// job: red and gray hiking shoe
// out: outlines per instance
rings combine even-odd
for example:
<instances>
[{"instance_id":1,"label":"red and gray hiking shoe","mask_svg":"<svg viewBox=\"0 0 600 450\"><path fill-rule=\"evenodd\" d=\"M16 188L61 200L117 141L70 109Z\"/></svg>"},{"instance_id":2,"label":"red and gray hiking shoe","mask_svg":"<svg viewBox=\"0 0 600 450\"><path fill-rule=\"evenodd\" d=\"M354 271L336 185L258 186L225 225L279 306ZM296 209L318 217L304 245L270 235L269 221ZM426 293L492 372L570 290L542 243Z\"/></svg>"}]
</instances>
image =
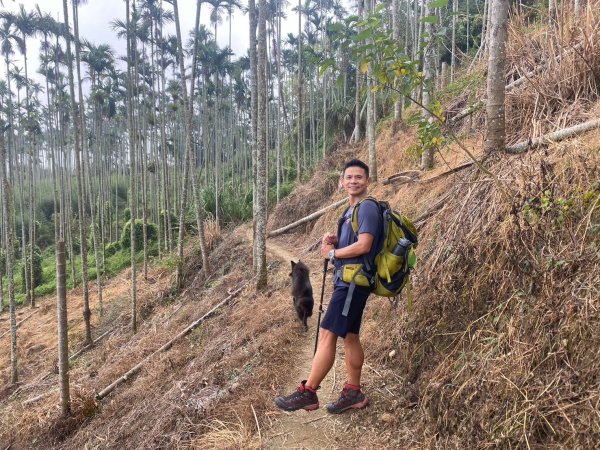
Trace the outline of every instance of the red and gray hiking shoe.
<instances>
[{"instance_id":1,"label":"red and gray hiking shoe","mask_svg":"<svg viewBox=\"0 0 600 450\"><path fill-rule=\"evenodd\" d=\"M361 390L360 386L357 386L346 383L345 384L339 399L334 402L327 404L326 408L328 412L337 414L353 408L358 409L362 408L368 404L368 399Z\"/></svg>"},{"instance_id":2,"label":"red and gray hiking shoe","mask_svg":"<svg viewBox=\"0 0 600 450\"><path fill-rule=\"evenodd\" d=\"M303 380L295 392L287 396L280 396L275 399L276 406L285 411L295 411L300 409L304 409L308 411L317 409L319 407L319 403L316 390L306 386L306 380Z\"/></svg>"}]
</instances>

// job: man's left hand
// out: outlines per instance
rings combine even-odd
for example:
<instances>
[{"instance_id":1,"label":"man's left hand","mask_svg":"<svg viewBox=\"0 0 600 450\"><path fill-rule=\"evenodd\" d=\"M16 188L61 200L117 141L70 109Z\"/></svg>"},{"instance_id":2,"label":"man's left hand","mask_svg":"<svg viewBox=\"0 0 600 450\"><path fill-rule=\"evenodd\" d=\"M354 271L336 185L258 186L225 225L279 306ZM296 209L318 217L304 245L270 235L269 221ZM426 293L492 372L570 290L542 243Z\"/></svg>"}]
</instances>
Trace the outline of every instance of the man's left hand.
<instances>
[{"instance_id":1,"label":"man's left hand","mask_svg":"<svg viewBox=\"0 0 600 450\"><path fill-rule=\"evenodd\" d=\"M323 243L321 246L321 256L325 259L329 259L329 251L335 248L333 244L327 244Z\"/></svg>"}]
</instances>

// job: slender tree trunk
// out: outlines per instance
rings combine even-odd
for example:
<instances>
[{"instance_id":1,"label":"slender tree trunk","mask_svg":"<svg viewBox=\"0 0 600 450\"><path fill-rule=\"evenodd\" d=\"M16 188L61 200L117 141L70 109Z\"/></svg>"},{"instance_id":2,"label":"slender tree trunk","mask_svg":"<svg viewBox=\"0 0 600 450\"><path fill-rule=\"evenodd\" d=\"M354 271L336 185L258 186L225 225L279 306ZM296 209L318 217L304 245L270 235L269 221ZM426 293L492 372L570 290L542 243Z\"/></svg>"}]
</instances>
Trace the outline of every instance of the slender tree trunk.
<instances>
[{"instance_id":1,"label":"slender tree trunk","mask_svg":"<svg viewBox=\"0 0 600 450\"><path fill-rule=\"evenodd\" d=\"M137 333L137 290L136 245L135 232L137 215L136 175L136 162L135 153L136 141L135 134L137 131L134 122L133 113L133 91L132 78L134 74L132 67L132 60L135 50L136 43L134 37L130 35L130 1L126 0L126 22L127 44L127 70L128 74L127 89L127 109L129 132L129 201L131 218L130 219L130 256L131 278L131 290L130 294L131 302L131 325L133 334Z\"/></svg>"},{"instance_id":2,"label":"slender tree trunk","mask_svg":"<svg viewBox=\"0 0 600 450\"><path fill-rule=\"evenodd\" d=\"M556 0L548 0L548 23L549 29L554 29L556 25L557 10L556 5Z\"/></svg>"},{"instance_id":3,"label":"slender tree trunk","mask_svg":"<svg viewBox=\"0 0 600 450\"><path fill-rule=\"evenodd\" d=\"M400 42L400 0L392 0L392 32L394 40L398 43ZM402 121L402 97L401 97L394 101L394 119L393 132L395 133L398 129ZM405 50L406 52L406 45Z\"/></svg>"},{"instance_id":4,"label":"slender tree trunk","mask_svg":"<svg viewBox=\"0 0 600 450\"><path fill-rule=\"evenodd\" d=\"M22 153L20 160L20 168L17 172L19 180L19 213L21 224L21 256L23 268L24 282L26 301L29 301L31 279L29 275L29 264L31 260L30 258L28 261L27 236L25 229L25 217L24 213L25 207L24 191L25 179L25 171L24 162L23 160L24 156ZM17 144L15 147L15 155L21 142L19 138L21 128L20 123L17 130Z\"/></svg>"},{"instance_id":5,"label":"slender tree trunk","mask_svg":"<svg viewBox=\"0 0 600 450\"><path fill-rule=\"evenodd\" d=\"M266 225L267 221L266 200L266 159L267 155L266 130L267 126L266 119L267 96L266 69L267 64L266 49L266 0L259 0L258 29L258 39L257 82L258 86L257 151L257 158L256 162L257 168L257 208L254 213L256 217L256 234L254 244L256 248L257 264L256 272L257 278L256 289L261 289L267 286L266 253Z\"/></svg>"},{"instance_id":6,"label":"slender tree trunk","mask_svg":"<svg viewBox=\"0 0 600 450\"><path fill-rule=\"evenodd\" d=\"M28 198L29 208L29 244L30 242L29 251L29 259L28 270L26 275L29 279L29 289L27 296L29 297L30 305L33 309L35 306L35 291L34 268L35 238L35 203L33 171L34 147L33 143L29 142L28 174L29 182Z\"/></svg>"},{"instance_id":7,"label":"slender tree trunk","mask_svg":"<svg viewBox=\"0 0 600 450\"><path fill-rule=\"evenodd\" d=\"M87 131L83 105L84 101L82 86L81 75L79 30L78 23L78 6L77 2L72 2L75 43L75 55L78 85L78 91L81 134L83 147L82 149L83 155L82 171L83 181L83 201L89 198L89 205L91 216L91 229L95 258L96 280L99 310L99 314L102 315L102 274L100 266L98 247L98 239L96 231L95 212L95 204L92 192L91 178L89 162L89 151L86 137ZM81 269L85 277L89 280L87 264L87 234L86 232L85 260L83 254L84 248L82 244L82 267L85 261L86 267ZM84 220L84 228L87 222ZM83 285L87 284L85 280Z\"/></svg>"},{"instance_id":8,"label":"slender tree trunk","mask_svg":"<svg viewBox=\"0 0 600 450\"><path fill-rule=\"evenodd\" d=\"M91 327L90 319L91 315L89 304L88 272L87 263L87 242L84 210L85 200L85 196L83 182L83 171L80 160L81 150L81 128L80 117L75 100L75 93L73 67L73 60L71 50L71 41L70 34L66 32L65 36L67 51L66 53L68 70L69 84L71 99L71 112L74 126L75 144L75 154L76 172L78 195L78 204L81 260L82 264L83 294L83 315L85 326L85 345L92 344ZM63 0L64 20L66 28L69 29L69 25L67 0Z\"/></svg>"},{"instance_id":9,"label":"slender tree trunk","mask_svg":"<svg viewBox=\"0 0 600 450\"><path fill-rule=\"evenodd\" d=\"M196 175L195 152L194 145L192 115L193 114L192 105L188 96L187 85L185 79L184 57L183 52L179 16L178 4L177 0L173 0L176 30L178 42L179 63L180 67L183 95L185 120L187 125L185 160L189 162L190 168L185 167L184 170L183 186L179 227L178 257L177 280L177 286L181 289L183 278L183 234L186 203L187 203L187 182L189 171L191 171L193 194L195 198L195 203L198 221L198 230L203 261L204 268L208 268L208 259L207 248L205 242L203 228L203 211L200 203L199 192ZM194 89L195 69L195 55L193 66L192 64L191 93L193 94ZM196 27L199 25L200 2L197 2ZM197 47L197 39L195 39L195 50Z\"/></svg>"},{"instance_id":10,"label":"slender tree trunk","mask_svg":"<svg viewBox=\"0 0 600 450\"><path fill-rule=\"evenodd\" d=\"M257 41L256 37L257 25L257 15L255 0L248 0L249 24L249 47L251 88L251 126L252 130L251 143L251 151L252 155L251 160L253 187L253 211L257 211L257 182L256 163L257 159L258 107L258 89L257 66ZM256 253L256 245L253 245L253 269L256 274L258 264L258 257ZM257 217L253 215L253 242L256 242Z\"/></svg>"},{"instance_id":11,"label":"slender tree trunk","mask_svg":"<svg viewBox=\"0 0 600 450\"><path fill-rule=\"evenodd\" d=\"M493 0L491 11L491 27L489 47L486 114L487 118L487 133L484 142L484 153L489 154L496 152L503 152L505 148L505 82L506 48L508 37L507 25L509 4L508 0Z\"/></svg>"},{"instance_id":12,"label":"slender tree trunk","mask_svg":"<svg viewBox=\"0 0 600 450\"><path fill-rule=\"evenodd\" d=\"M167 150L166 119L165 97L166 93L165 70L160 70L160 79L161 87L160 91L161 131L161 154L162 170L161 172L163 188L163 204L166 247L170 255L173 250L172 230L169 185L169 174L167 160ZM164 49L161 49L161 68L164 68ZM159 38L162 38L162 20L159 27Z\"/></svg>"},{"instance_id":13,"label":"slender tree trunk","mask_svg":"<svg viewBox=\"0 0 600 450\"><path fill-rule=\"evenodd\" d=\"M425 26L425 32L428 36L424 51L424 59L423 72L425 80L425 83L423 91L423 105L428 108L432 100L433 95L432 91L434 83L433 82L434 77L433 72L434 61L433 32L433 24L429 22ZM431 169L433 166L434 152L435 148L429 147L423 151L421 162L421 169L426 170ZM430 112L424 111L424 117L428 120L432 120ZM429 16L430 12L428 4L425 7L425 16Z\"/></svg>"},{"instance_id":14,"label":"slender tree trunk","mask_svg":"<svg viewBox=\"0 0 600 450\"><path fill-rule=\"evenodd\" d=\"M195 89L198 47L199 43L197 38L194 41L192 63L192 71L190 81L190 95L187 94L187 88L184 82L184 105L188 97L186 113L187 133L186 143L188 146L188 150L191 154L191 165L193 169L192 175L192 184L199 242L203 265L202 269L206 275L210 269L209 262L208 247L206 241L204 229L204 223L205 213L200 196L200 188L197 173L198 169L197 156L197 152L195 146L193 123L193 96ZM194 34L197 35L199 31L201 7L201 0L197 0ZM181 45L179 46L180 58L180 70L183 70L183 50Z\"/></svg>"},{"instance_id":15,"label":"slender tree trunk","mask_svg":"<svg viewBox=\"0 0 600 450\"><path fill-rule=\"evenodd\" d=\"M357 61L356 68L356 73L355 80L356 84L355 89L355 115L354 138L354 142L357 143L362 139L361 130L361 112L360 99L361 80L363 77L359 63ZM358 17L362 17L363 13L363 0L358 0Z\"/></svg>"},{"instance_id":16,"label":"slender tree trunk","mask_svg":"<svg viewBox=\"0 0 600 450\"><path fill-rule=\"evenodd\" d=\"M373 181L377 181L378 179L377 159L375 143L375 99L373 91L372 93L373 81L372 67L369 63L367 74L367 128L368 148L369 162L370 176ZM365 9L365 19L368 15L372 11L372 5L369 3ZM373 44L372 39L370 39L368 43Z\"/></svg>"},{"instance_id":17,"label":"slender tree trunk","mask_svg":"<svg viewBox=\"0 0 600 450\"><path fill-rule=\"evenodd\" d=\"M14 282L14 264L13 251L14 253L13 239L14 231L13 226L14 222L13 197L12 187L6 171L6 159L4 133L0 133L0 175L4 194L2 198L2 205L4 225L4 238L6 258L6 271L8 287L10 326L10 334L11 338L10 347L10 352L11 372L10 379L13 384L18 382L17 357L17 332L16 309L15 291ZM0 125L4 126L4 124L0 120Z\"/></svg>"},{"instance_id":18,"label":"slender tree trunk","mask_svg":"<svg viewBox=\"0 0 600 450\"><path fill-rule=\"evenodd\" d=\"M296 178L298 182L302 179L302 171L306 164L305 157L304 127L303 116L303 96L302 53L302 31L301 27L302 5L301 0L298 0L298 62L297 83L298 97L297 134L297 159L296 164L297 176Z\"/></svg>"},{"instance_id":19,"label":"slender tree trunk","mask_svg":"<svg viewBox=\"0 0 600 450\"><path fill-rule=\"evenodd\" d=\"M28 151L29 157L28 162L29 184L28 200L29 206L29 254L29 261L27 264L27 257L24 252L24 275L26 279L26 294L32 308L35 307L35 303L34 290L35 284L33 276L33 267L35 244L34 238L35 234L34 202L35 200L33 182L33 153L32 142L27 142ZM26 97L25 100L25 113L29 123L31 117L30 93L29 88L27 48L26 40L27 36L22 32L24 72ZM23 240L23 247L25 252L25 240ZM24 146L26 141L24 136L23 141ZM24 224L22 221L22 226L24 229Z\"/></svg>"},{"instance_id":20,"label":"slender tree trunk","mask_svg":"<svg viewBox=\"0 0 600 450\"><path fill-rule=\"evenodd\" d=\"M458 12L458 0L453 0L453 4L452 27L452 43L451 56L450 79L451 84L454 80L456 67L456 54L457 50L456 41L456 20Z\"/></svg>"},{"instance_id":21,"label":"slender tree trunk","mask_svg":"<svg viewBox=\"0 0 600 450\"><path fill-rule=\"evenodd\" d=\"M466 51L467 55L469 53L470 45L470 11L469 0L466 0L466 19L465 17L466 23Z\"/></svg>"},{"instance_id":22,"label":"slender tree trunk","mask_svg":"<svg viewBox=\"0 0 600 450\"><path fill-rule=\"evenodd\" d=\"M276 56L277 74L278 90L276 123L276 167L276 200L278 204L280 200L280 188L282 174L281 135L281 113L282 105L283 87L281 69L281 27L282 23L281 14L281 1L277 1L277 35Z\"/></svg>"},{"instance_id":23,"label":"slender tree trunk","mask_svg":"<svg viewBox=\"0 0 600 450\"><path fill-rule=\"evenodd\" d=\"M68 341L67 301L66 287L65 248L64 240L57 241L56 250L57 303L58 327L58 359L61 413L65 416L70 414L69 370Z\"/></svg>"}]
</instances>

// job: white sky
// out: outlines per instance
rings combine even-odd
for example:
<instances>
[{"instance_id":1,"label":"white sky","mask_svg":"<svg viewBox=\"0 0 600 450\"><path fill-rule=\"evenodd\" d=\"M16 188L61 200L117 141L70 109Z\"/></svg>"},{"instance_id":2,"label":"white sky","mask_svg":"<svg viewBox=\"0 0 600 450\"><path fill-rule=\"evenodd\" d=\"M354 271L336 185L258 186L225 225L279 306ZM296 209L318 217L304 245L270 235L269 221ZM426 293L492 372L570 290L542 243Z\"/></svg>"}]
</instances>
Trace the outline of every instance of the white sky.
<instances>
[{"instance_id":1,"label":"white sky","mask_svg":"<svg viewBox=\"0 0 600 450\"><path fill-rule=\"evenodd\" d=\"M89 0L84 4L80 5L79 12L80 36L97 45L104 43L109 44L114 51L117 58L126 54L126 42L122 39L118 39L110 24L112 20L117 19L125 21L125 0ZM33 11L38 3L41 10L52 14L55 19L63 21L63 0L3 0L5 10L18 11L20 3L24 5L27 11ZM232 48L235 54L239 56L247 53L248 41L248 17L239 10L234 10L232 24ZM179 5L182 37L186 42L194 25L196 6L196 0L179 0ZM30 38L27 42L28 50L28 76L43 85L43 78L36 73L38 68L39 40ZM223 20L217 31L217 39L220 47L228 46L229 39L229 22L226 14L222 14ZM213 33L214 29L209 20L210 6L203 2L201 12L201 23L206 25ZM173 22L164 28L164 33L175 34L175 26ZM22 67L22 58L17 49L13 58L16 64ZM72 17L71 0L69 0L69 18L72 29ZM5 64L0 64L0 72L5 78ZM173 9L170 4L164 3L163 7L169 10Z\"/></svg>"}]
</instances>

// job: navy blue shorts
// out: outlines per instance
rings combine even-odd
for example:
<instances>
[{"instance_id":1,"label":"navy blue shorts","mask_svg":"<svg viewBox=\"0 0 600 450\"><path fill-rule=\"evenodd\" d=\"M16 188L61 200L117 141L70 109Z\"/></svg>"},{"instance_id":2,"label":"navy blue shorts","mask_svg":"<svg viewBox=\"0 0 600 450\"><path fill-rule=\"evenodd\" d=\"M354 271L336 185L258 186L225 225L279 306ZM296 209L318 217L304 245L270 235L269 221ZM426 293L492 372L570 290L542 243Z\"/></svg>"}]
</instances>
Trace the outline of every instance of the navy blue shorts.
<instances>
[{"instance_id":1,"label":"navy blue shorts","mask_svg":"<svg viewBox=\"0 0 600 450\"><path fill-rule=\"evenodd\" d=\"M322 323L321 327L330 331L339 337L344 338L348 332L358 334L360 329L363 313L367 299L371 291L370 289L356 286L353 295L348 315L347 317L341 316L349 287L347 286L335 286L334 290Z\"/></svg>"}]
</instances>

